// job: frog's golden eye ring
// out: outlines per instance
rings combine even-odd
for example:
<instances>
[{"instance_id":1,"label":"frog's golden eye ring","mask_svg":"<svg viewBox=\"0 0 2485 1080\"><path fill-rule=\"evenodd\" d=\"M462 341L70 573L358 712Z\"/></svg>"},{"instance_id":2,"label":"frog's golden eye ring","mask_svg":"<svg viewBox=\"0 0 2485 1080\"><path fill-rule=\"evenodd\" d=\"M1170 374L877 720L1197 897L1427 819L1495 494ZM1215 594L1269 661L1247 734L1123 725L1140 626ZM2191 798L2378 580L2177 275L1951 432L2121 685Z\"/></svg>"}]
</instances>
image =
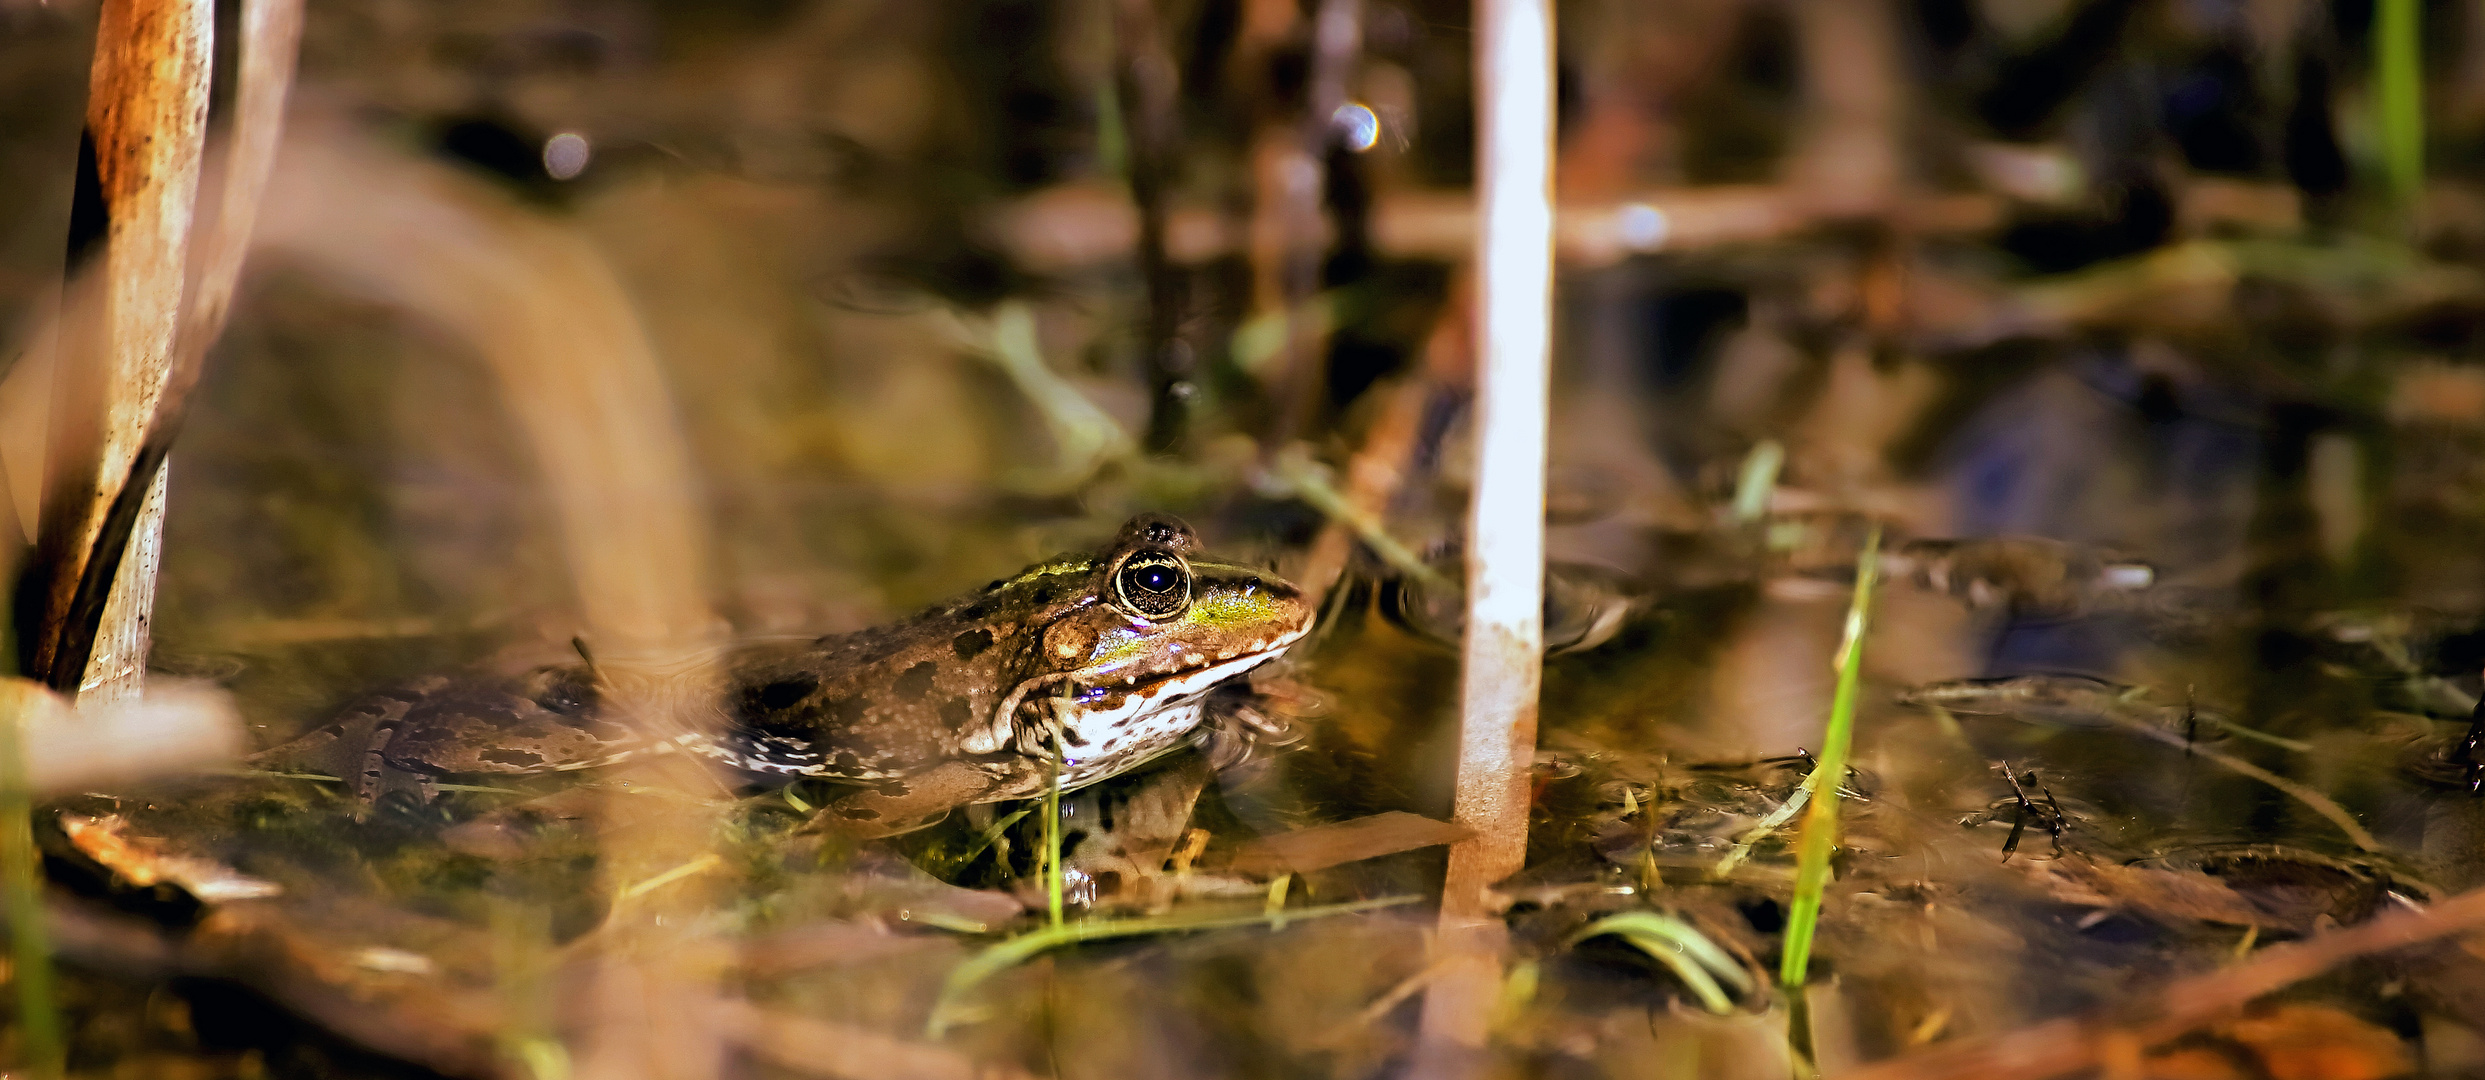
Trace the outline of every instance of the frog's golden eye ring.
<instances>
[{"instance_id":1,"label":"frog's golden eye ring","mask_svg":"<svg viewBox=\"0 0 2485 1080\"><path fill-rule=\"evenodd\" d=\"M1193 578L1188 567L1178 556L1162 553L1144 553L1128 559L1115 574L1114 587L1121 607L1150 620L1165 620L1180 614L1190 605Z\"/></svg>"}]
</instances>

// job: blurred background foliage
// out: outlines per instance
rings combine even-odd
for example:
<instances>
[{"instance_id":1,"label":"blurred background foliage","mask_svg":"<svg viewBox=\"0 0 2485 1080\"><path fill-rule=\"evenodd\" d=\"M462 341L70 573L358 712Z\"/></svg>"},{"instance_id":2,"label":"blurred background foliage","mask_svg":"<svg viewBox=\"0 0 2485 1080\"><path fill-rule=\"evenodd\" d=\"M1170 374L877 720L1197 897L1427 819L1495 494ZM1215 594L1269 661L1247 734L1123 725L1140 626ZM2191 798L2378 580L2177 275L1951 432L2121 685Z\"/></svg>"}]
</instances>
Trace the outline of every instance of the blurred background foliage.
<instances>
[{"instance_id":1,"label":"blurred background foliage","mask_svg":"<svg viewBox=\"0 0 2485 1080\"><path fill-rule=\"evenodd\" d=\"M1468 6L1436 0L752 0L716 3L346 0L312 5L293 117L261 248L173 465L156 666L226 682L271 742L384 680L471 663L521 665L566 657L582 606L547 431L633 391L560 343L621 341L653 364L646 446L685 453L704 545L682 571L739 634L855 631L1161 508L1191 517L1214 543L1319 579L1320 479L1384 470L1359 507L1419 559L1453 555L1464 501L1472 122ZM1559 11L1559 288L1551 546L1573 646L1550 669L1536 885L1660 880L1749 826L1785 789L1766 761L1722 779L1679 762L1788 754L1817 738L1843 587L1866 518L1905 538L2031 535L2152 565L2148 597L1970 604L1967 587L1894 577L1867 670L1877 686L2067 669L2148 685L2322 751L2289 763L2454 887L2476 876L2427 824L2432 794L2390 779L2400 739L2455 729L2456 710L2410 704L2410 678L2473 696L2485 655L2485 274L2485 6L2414 2L2414 51L2375 39L2378 0L1582 0ZM1879 804L1862 812L1857 859L1899 852L1830 907L1822 946L1873 1009L1859 1037L1877 1052L2112 1001L2131 975L2209 937L1927 900L1999 887L1991 835L1961 840L1945 815L2012 794L1990 760L2044 755L2076 843L2129 858L2246 839L2343 850L2326 825L2272 792L2086 731L1965 736L1875 698L1857 752ZM1061 967L1060 994L1100 1005L978 1035L986 1055L1041 1061L1083 1024L1100 1075L1199 1073L1374 1076L1404 1044L1328 1030L1422 967L1407 923ZM1359 549L1308 669L1327 706L1268 821L1446 807L1451 605ZM95 4L0 0L0 379L33 380L59 286ZM1653 1042L1708 1047L1709 1076L1783 1063L1671 1008L1638 969L1595 958L1548 977L1547 1009L1589 1018L1511 1038L1553 1075L1639 1075ZM1765 874L1678 901L1766 947L1783 882ZM921 1001L856 990L850 969L785 997L892 1029ZM30 520L41 393L0 417L10 496ZM1738 477L1764 442L1786 454L1752 521L1731 514ZM2373 1007L2402 1035L2474 1010L2433 1000ZM1357 948L1373 970L1325 980L1305 973ZM1427 879L1418 864L1358 879L1348 892ZM755 923L837 901L753 900ZM2415 108L2388 113L2381 85L2412 76ZM524 391L528 363L571 376Z\"/></svg>"}]
</instances>

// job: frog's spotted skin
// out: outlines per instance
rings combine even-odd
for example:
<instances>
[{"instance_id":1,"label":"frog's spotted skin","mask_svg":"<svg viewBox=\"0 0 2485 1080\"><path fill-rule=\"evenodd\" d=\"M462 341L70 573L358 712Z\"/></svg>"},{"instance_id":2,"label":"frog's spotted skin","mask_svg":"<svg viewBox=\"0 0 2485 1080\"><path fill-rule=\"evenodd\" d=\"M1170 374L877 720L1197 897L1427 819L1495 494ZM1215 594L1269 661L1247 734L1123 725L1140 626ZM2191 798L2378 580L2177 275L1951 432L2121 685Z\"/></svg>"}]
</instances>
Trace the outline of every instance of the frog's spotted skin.
<instances>
[{"instance_id":1,"label":"frog's spotted skin","mask_svg":"<svg viewBox=\"0 0 2485 1080\"><path fill-rule=\"evenodd\" d=\"M462 688L439 683L376 697L341 722L273 755L324 739L329 759L352 752L357 794L372 799L400 772L421 778L591 768L650 753L686 750L759 777L805 776L863 783L896 781L946 763L964 762L986 778L980 801L1027 797L1049 785L1057 746L1064 786L1077 787L1114 775L1187 743L1201 725L1209 691L1277 657L1308 630L1311 614L1295 587L1261 570L1201 559L1188 526L1170 517L1143 514L1099 553L1060 557L889 626L809 641L744 645L724 660L723 720L715 734L652 740L602 716L585 665L544 669L518 683Z\"/></svg>"},{"instance_id":2,"label":"frog's spotted skin","mask_svg":"<svg viewBox=\"0 0 2485 1080\"><path fill-rule=\"evenodd\" d=\"M994 780L990 799L1025 797L1047 785L1057 736L1066 786L1099 781L1182 744L1201 723L1201 700L1209 690L1277 657L1308 629L1311 613L1294 587L1261 570L1195 558L1196 539L1180 521L1153 515L1132 520L1108 549L1093 556L1056 559L889 627L796 645L747 648L731 662L730 734L699 750L738 768L868 782L901 778L947 760L972 760Z\"/></svg>"}]
</instances>

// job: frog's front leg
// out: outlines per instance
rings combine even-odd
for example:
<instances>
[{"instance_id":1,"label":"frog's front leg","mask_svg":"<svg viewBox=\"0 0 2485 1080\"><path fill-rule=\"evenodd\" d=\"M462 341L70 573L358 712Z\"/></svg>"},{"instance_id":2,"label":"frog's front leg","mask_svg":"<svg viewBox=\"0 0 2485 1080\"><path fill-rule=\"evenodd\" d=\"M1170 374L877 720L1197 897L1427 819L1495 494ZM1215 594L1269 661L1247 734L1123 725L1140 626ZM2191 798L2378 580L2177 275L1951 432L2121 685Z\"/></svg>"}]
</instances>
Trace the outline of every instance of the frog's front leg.
<instances>
[{"instance_id":1,"label":"frog's front leg","mask_svg":"<svg viewBox=\"0 0 2485 1080\"><path fill-rule=\"evenodd\" d=\"M1088 894L1087 901L1153 909L1175 899L1176 885L1166 863L1187 832L1197 802L1212 774L1210 762L1200 753L1184 752L1165 760L1160 766L1103 782L1062 797L1065 876L1079 883L1074 889Z\"/></svg>"}]
</instances>

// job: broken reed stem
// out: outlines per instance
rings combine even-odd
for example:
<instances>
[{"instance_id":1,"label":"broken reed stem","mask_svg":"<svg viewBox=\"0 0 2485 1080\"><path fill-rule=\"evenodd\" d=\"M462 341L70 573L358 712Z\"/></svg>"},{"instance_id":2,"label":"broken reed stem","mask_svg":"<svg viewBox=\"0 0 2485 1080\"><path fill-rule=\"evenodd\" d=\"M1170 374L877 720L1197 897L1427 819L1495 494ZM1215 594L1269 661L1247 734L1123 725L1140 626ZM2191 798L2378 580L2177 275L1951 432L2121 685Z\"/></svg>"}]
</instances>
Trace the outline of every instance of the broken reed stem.
<instances>
[{"instance_id":1,"label":"broken reed stem","mask_svg":"<svg viewBox=\"0 0 2485 1080\"><path fill-rule=\"evenodd\" d=\"M165 500L164 464L183 423L207 353L224 328L279 143L302 27L302 0L245 0L240 20L239 81L216 209L198 240L198 275L180 304L160 385L118 487L97 490L105 505L58 621L42 628L49 663L36 673L64 692L76 692L100 640L105 641L105 684L122 694L135 693L148 648L147 632ZM140 548L144 554L124 572L124 560ZM98 480L110 484L109 461Z\"/></svg>"},{"instance_id":2,"label":"broken reed stem","mask_svg":"<svg viewBox=\"0 0 2485 1080\"><path fill-rule=\"evenodd\" d=\"M2424 131L2421 59L2422 14L2419 0L2378 0L2374 7L2372 34L2374 92L2384 167L2392 201L2402 213L2413 214L2422 193L2424 165Z\"/></svg>"},{"instance_id":3,"label":"broken reed stem","mask_svg":"<svg viewBox=\"0 0 2485 1080\"><path fill-rule=\"evenodd\" d=\"M164 390L179 332L194 208L204 143L214 6L204 0L109 0L101 7L86 119L86 145L92 168L81 168L82 196L101 208L100 221L74 221L72 263L94 256L102 302L92 316L65 327L53 405L50 459L36 554L22 599L30 674L67 693L76 694L84 680L95 631L80 627L70 611L100 546L105 519L139 451ZM130 657L118 655L100 667L107 683L135 682ZM126 650L143 628L106 635ZM152 484L152 472L135 494L142 501ZM92 621L101 621L102 604L94 604ZM83 641L67 642L74 628Z\"/></svg>"},{"instance_id":4,"label":"broken reed stem","mask_svg":"<svg viewBox=\"0 0 2485 1080\"><path fill-rule=\"evenodd\" d=\"M1467 588L1454 820L1475 835L1452 846L1445 875L1438 949L1454 966L1428 990L1420 1029L1431 1054L1454 1054L1482 1048L1501 997L1501 952L1507 930L1487 907L1487 888L1523 867L1543 651L1544 528L1554 243L1552 202L1553 14L1548 0L1476 0L1478 151L1476 477L1467 524Z\"/></svg>"},{"instance_id":5,"label":"broken reed stem","mask_svg":"<svg viewBox=\"0 0 2485 1080\"><path fill-rule=\"evenodd\" d=\"M1453 846L1444 909L1480 913L1483 888L1519 869L1524 859L1528 770L1532 762L1541 664L1551 296L1551 12L1544 0L1480 0L1480 195L1481 201L1476 478L1468 519L1467 611L1461 691L1461 736L1454 819L1477 836Z\"/></svg>"},{"instance_id":6,"label":"broken reed stem","mask_svg":"<svg viewBox=\"0 0 2485 1080\"><path fill-rule=\"evenodd\" d=\"M1868 629L1871 601L1878 574L1881 527L1873 527L1857 566L1855 587L1836 664L1838 675L1830 714L1815 768L1805 782L1810 799L1798 841L1797 879L1786 923L1779 982L1789 989L1802 987L1807 978L1811 948L1838 835L1839 793L1850 751L1864 640Z\"/></svg>"},{"instance_id":7,"label":"broken reed stem","mask_svg":"<svg viewBox=\"0 0 2485 1080\"><path fill-rule=\"evenodd\" d=\"M62 1076L65 1065L63 1027L55 994L51 952L41 894L40 857L33 838L31 792L24 752L23 725L33 709L26 707L28 696L45 692L35 685L4 674L14 665L0 659L0 912L4 912L10 929L9 955L16 999L20 1058L29 1076L41 1080ZM8 635L0 632L0 647L6 647Z\"/></svg>"}]
</instances>

